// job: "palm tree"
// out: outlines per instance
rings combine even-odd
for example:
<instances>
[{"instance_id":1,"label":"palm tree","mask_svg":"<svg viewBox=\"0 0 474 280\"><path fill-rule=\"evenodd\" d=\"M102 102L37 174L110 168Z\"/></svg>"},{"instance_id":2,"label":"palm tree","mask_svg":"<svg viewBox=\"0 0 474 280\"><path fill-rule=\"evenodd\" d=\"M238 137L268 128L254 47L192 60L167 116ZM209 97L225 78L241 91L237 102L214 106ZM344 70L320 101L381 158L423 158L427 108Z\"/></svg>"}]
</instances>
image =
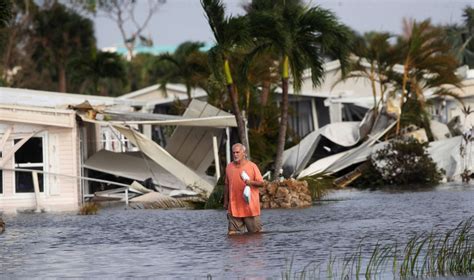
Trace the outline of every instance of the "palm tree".
<instances>
[{"instance_id":1,"label":"palm tree","mask_svg":"<svg viewBox=\"0 0 474 280\"><path fill-rule=\"evenodd\" d=\"M400 107L403 113L403 106L405 102L405 98L415 98L420 105L420 107L423 111L425 107L425 99L424 92L428 89L434 89L434 94L441 95L451 95L457 98L457 96L445 88L446 85L451 85L460 88L460 80L455 74L457 63L455 57L450 54L450 46L444 39L444 34L440 28L433 27L428 19L420 23L405 21L405 35L398 38L397 51L401 55L403 66L403 72L398 84L398 88L401 92ZM400 134L400 125L401 115L399 115L397 120L396 133Z\"/></svg>"},{"instance_id":2,"label":"palm tree","mask_svg":"<svg viewBox=\"0 0 474 280\"><path fill-rule=\"evenodd\" d=\"M244 119L241 112L231 70L230 57L238 48L246 45L249 41L247 19L244 17L225 17L225 7L221 0L201 0L201 4L205 12L210 27L216 41L216 45L208 51L209 59L209 64L214 77L219 81L224 81L227 87L227 91L231 101L232 109L236 119L239 137L243 145L249 148Z\"/></svg>"},{"instance_id":3,"label":"palm tree","mask_svg":"<svg viewBox=\"0 0 474 280\"><path fill-rule=\"evenodd\" d=\"M192 97L191 94L191 90L197 87L201 87L206 90L206 83L210 73L207 61L207 54L199 50L204 47L204 43L200 42L183 42L176 50L173 54L164 54L159 56L159 60L169 62L172 67L160 80L161 86L166 93L166 83L173 82L183 83L186 88L186 92L188 96L188 101L190 102Z\"/></svg>"},{"instance_id":4,"label":"palm tree","mask_svg":"<svg viewBox=\"0 0 474 280\"><path fill-rule=\"evenodd\" d=\"M71 66L76 70L71 72L71 81L75 84L77 84L77 92L81 93L107 96L112 95L117 96L120 92L115 92L111 94L107 83L112 81L124 84L126 83L126 72L124 62L121 56L117 53L105 52L94 50L92 55L87 54L83 56L76 57L74 61L71 62Z\"/></svg>"},{"instance_id":5,"label":"palm tree","mask_svg":"<svg viewBox=\"0 0 474 280\"><path fill-rule=\"evenodd\" d=\"M299 92L301 88L303 73L308 67L311 71L311 79L314 87L319 86L323 78L323 54L328 53L336 55L340 60L343 70L347 62L347 58L349 51L349 29L338 21L334 14L327 10L317 7L305 7L301 0L280 0L276 1L266 0L254 0L250 5L249 19L252 30L252 37L258 38L258 44L251 55L263 52L277 53L281 70L281 78L282 96L280 120L275 165L274 178L278 177L282 164L282 158L286 137L288 113L288 90L290 74L292 79L294 91Z\"/></svg>"},{"instance_id":6,"label":"palm tree","mask_svg":"<svg viewBox=\"0 0 474 280\"><path fill-rule=\"evenodd\" d=\"M365 78L369 80L371 84L372 91L374 102L374 113L377 114L378 110L384 99L384 95L387 89L388 84L391 82L390 77L397 57L395 52L389 41L392 36L388 33L369 32L364 34L362 37L356 37L353 48L353 53L356 57L352 58L348 70L348 74L341 77L342 78L333 85L351 78ZM380 93L377 94L377 89ZM379 99L376 99L379 94Z\"/></svg>"}]
</instances>

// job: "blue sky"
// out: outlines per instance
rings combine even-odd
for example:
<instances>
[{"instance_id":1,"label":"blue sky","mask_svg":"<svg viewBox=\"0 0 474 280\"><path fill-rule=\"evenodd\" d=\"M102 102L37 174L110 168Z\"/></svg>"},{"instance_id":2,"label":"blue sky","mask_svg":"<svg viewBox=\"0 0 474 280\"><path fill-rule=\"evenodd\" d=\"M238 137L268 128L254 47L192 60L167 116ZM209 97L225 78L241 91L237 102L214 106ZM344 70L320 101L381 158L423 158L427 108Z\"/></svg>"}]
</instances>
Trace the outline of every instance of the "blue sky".
<instances>
[{"instance_id":1,"label":"blue sky","mask_svg":"<svg viewBox=\"0 0 474 280\"><path fill-rule=\"evenodd\" d=\"M319 5L325 8L332 10L341 21L357 31L361 32L370 31L389 31L393 33L401 33L402 18L413 18L419 20L431 18L433 23L460 23L462 19L462 9L468 5L474 6L474 1L456 0L326 0L316 1L307 1L312 5ZM200 4L200 0L167 0L166 4L156 13L143 35L151 36L156 45L177 45L187 40L200 41L212 43L213 39ZM106 18L95 18L97 43L100 48L120 45L122 41L119 31L114 22ZM240 5L246 0L224 0L228 13L233 14L243 13ZM145 15L146 0L138 0L139 6L137 10L139 17Z\"/></svg>"}]
</instances>

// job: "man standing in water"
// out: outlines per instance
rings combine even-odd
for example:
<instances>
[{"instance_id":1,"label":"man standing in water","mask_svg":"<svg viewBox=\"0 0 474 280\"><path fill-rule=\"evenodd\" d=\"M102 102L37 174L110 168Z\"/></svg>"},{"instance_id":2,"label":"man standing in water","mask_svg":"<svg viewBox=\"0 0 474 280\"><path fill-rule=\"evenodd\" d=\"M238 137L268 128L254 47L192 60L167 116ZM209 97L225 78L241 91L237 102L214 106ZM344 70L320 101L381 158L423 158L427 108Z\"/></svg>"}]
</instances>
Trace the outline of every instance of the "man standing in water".
<instances>
[{"instance_id":1,"label":"man standing in water","mask_svg":"<svg viewBox=\"0 0 474 280\"><path fill-rule=\"evenodd\" d=\"M263 178L256 164L246 159L246 148L242 144L238 143L232 146L233 162L229 163L226 168L225 186L224 193L224 208L228 210L227 219L228 217L228 234L231 235L243 232L246 230L253 233L262 231L262 226L260 216L259 187L263 186ZM250 197L248 203L243 196L245 186L250 186ZM248 176L242 175L243 171Z\"/></svg>"}]
</instances>

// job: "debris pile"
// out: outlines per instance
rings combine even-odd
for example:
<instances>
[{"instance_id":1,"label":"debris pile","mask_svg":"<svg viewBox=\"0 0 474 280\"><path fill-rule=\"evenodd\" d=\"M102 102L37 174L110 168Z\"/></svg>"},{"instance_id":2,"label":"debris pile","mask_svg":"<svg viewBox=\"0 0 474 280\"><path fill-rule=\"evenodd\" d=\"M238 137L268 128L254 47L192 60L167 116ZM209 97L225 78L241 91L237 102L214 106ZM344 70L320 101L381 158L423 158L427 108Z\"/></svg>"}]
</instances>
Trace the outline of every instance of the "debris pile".
<instances>
[{"instance_id":1,"label":"debris pile","mask_svg":"<svg viewBox=\"0 0 474 280\"><path fill-rule=\"evenodd\" d=\"M261 207L265 209L270 208L295 208L308 207L312 205L312 200L308 185L306 181L299 181L292 179L286 180L269 182L264 185L260 190Z\"/></svg>"}]
</instances>

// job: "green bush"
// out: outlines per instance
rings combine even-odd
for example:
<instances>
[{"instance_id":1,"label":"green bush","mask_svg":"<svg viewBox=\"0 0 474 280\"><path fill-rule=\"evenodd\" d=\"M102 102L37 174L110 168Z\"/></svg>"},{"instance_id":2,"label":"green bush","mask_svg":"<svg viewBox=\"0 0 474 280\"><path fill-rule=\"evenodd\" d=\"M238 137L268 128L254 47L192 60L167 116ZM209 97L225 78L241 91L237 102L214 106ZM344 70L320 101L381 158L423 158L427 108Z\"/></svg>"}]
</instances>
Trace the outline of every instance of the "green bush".
<instances>
[{"instance_id":1,"label":"green bush","mask_svg":"<svg viewBox=\"0 0 474 280\"><path fill-rule=\"evenodd\" d=\"M408 185L431 186L438 184L442 178L443 170L439 170L427 152L428 143L421 143L413 138L403 140L399 139L393 140L384 148L379 150L372 155L368 167L363 174L351 185L361 188L375 188L390 185L404 186Z\"/></svg>"}]
</instances>

